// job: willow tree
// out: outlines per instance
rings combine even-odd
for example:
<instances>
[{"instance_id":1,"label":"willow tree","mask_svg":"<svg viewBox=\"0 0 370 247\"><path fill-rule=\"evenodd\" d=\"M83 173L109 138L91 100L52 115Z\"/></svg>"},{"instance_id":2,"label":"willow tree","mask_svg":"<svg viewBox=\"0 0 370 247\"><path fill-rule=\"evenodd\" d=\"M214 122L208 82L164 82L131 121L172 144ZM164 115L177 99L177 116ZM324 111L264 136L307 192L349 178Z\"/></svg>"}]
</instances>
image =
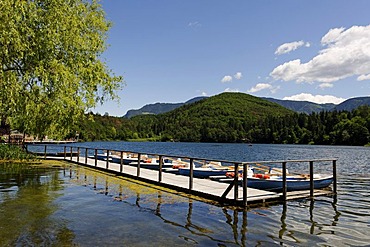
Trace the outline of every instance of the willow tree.
<instances>
[{"instance_id":1,"label":"willow tree","mask_svg":"<svg viewBox=\"0 0 370 247\"><path fill-rule=\"evenodd\" d=\"M49 135L61 137L72 131L77 121L80 121L86 111L107 100L118 99L116 92L122 85L122 77L114 75L103 60L102 55L106 48L107 33L112 23L105 19L105 14L100 4L94 0L0 0L0 117L11 123L12 127L27 133L40 136Z\"/></svg>"}]
</instances>

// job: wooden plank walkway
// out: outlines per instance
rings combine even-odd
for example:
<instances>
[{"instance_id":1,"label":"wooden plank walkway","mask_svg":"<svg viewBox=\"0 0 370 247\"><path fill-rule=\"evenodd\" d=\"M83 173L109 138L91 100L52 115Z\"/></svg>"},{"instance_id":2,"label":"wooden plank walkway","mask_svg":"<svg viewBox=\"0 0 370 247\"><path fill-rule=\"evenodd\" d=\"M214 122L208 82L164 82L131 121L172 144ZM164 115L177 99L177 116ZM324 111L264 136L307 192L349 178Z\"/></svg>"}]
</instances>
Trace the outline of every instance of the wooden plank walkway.
<instances>
[{"instance_id":1,"label":"wooden plank walkway","mask_svg":"<svg viewBox=\"0 0 370 247\"><path fill-rule=\"evenodd\" d=\"M199 178L193 178L193 183L192 190L189 190L189 178L190 177L169 172L161 172L161 178L159 178L159 170L140 168L140 177L137 176L137 167L130 165L123 165L121 174L120 169L120 164L111 162L108 163L108 170L107 167L107 161L97 160L97 166L95 166L95 159L87 157L85 164L85 156L80 156L78 157L67 157L65 161L71 162L93 168L133 178L163 186L169 188L199 196L208 199L214 200L220 202L225 200L222 197L223 194L231 184L222 182ZM259 203L267 201L278 201L282 194L251 188L247 188L247 203ZM234 194L234 188L226 196L227 203L235 203ZM237 202L241 203L243 199L243 190L239 186ZM54 157L50 156L45 158L52 159L64 160L64 157Z\"/></svg>"}]
</instances>

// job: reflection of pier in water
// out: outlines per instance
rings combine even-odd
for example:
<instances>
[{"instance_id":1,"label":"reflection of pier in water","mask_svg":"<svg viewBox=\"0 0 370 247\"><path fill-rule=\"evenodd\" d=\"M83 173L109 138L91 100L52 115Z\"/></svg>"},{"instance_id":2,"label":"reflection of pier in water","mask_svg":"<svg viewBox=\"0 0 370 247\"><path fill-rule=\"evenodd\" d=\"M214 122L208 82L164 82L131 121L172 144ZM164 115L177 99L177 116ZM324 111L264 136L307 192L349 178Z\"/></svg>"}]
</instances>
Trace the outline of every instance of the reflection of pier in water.
<instances>
[{"instance_id":1,"label":"reflection of pier in water","mask_svg":"<svg viewBox=\"0 0 370 247\"><path fill-rule=\"evenodd\" d=\"M189 237L183 234L178 236L190 242L197 243L197 240L193 239L192 236L200 236L221 244L235 244L241 246L248 246L248 214L251 213L249 220L252 222L261 219L269 219L258 208L250 209L249 211L245 208L224 207L220 209L224 218L223 222L229 226L230 232L223 233L222 237L229 236L233 237L229 239L219 238L217 236L218 232L214 229L209 229L195 223L193 219L196 206L194 199L188 198L181 202L175 202L186 206L187 210L182 222L178 218L184 211L180 209L176 212L177 216L162 210L163 206L173 203L166 201L166 192L159 190L153 190L153 193L142 193L129 187L125 187L120 181L115 179L108 175L98 174L92 171L79 167L70 166L64 170L63 174L82 186L89 187L98 194L111 197L113 201L120 202L130 206L139 208L142 211L149 212L158 217L165 223L178 228L184 229L189 232ZM282 245L290 243L296 243L301 240L296 235L296 230L286 222L288 213L287 201L281 207L280 225L275 226L279 229L276 236L270 236L271 240ZM323 231L322 226L318 225L314 218L315 200L311 199L293 203L298 203L296 210L294 205L289 206L295 210L290 214L298 214L295 211L303 210L303 214L307 217L306 221L308 225L308 233L312 235L318 230ZM336 197L331 204L333 209L333 216L327 224L335 226L339 220L340 214L337 209ZM127 183L135 184L134 188L138 188L135 181L127 181ZM315 201L320 204L320 199ZM328 201L322 201L325 203L331 203Z\"/></svg>"},{"instance_id":2,"label":"reflection of pier in water","mask_svg":"<svg viewBox=\"0 0 370 247\"><path fill-rule=\"evenodd\" d=\"M230 226L232 232L233 240L217 239L217 234L214 230L208 229L194 223L192 220L194 205L193 199L187 197L187 209L184 221L183 223L171 218L171 214L167 217L161 209L167 203L163 197L163 192L159 190L156 191L157 195L153 197L156 199L152 208L147 205L143 206L142 204L148 204L148 202L142 202L142 195L137 190L136 192L132 191L132 195L124 195L124 186L120 183L109 183L110 178L107 176L105 177L94 174L89 175L80 168L71 166L64 169L63 174L73 180L81 186L90 187L99 194L111 197L113 201L121 202L144 211L152 213L161 219L164 223L187 230L191 234L188 236L178 236L189 242L196 243L198 242L190 236L195 235L205 237L215 242L222 244L236 244L242 246L246 246L247 220L247 210L241 211L243 224L242 222L240 232L238 228L239 216L239 211L230 209L223 208L222 211L225 217L225 223ZM228 212L229 210L232 212L232 217Z\"/></svg>"}]
</instances>

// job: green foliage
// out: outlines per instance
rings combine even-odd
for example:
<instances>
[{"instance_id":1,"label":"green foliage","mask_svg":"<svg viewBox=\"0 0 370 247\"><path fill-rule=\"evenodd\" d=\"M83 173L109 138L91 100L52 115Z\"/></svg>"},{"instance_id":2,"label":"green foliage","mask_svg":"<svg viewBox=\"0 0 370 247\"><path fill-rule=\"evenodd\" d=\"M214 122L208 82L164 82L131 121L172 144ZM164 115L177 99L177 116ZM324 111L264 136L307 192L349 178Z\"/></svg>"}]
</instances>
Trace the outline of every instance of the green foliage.
<instances>
[{"instance_id":1,"label":"green foliage","mask_svg":"<svg viewBox=\"0 0 370 247\"><path fill-rule=\"evenodd\" d=\"M32 160L36 158L34 156L27 153L21 149L17 146L2 144L0 144L0 160Z\"/></svg>"},{"instance_id":2,"label":"green foliage","mask_svg":"<svg viewBox=\"0 0 370 247\"><path fill-rule=\"evenodd\" d=\"M14 129L41 137L47 135L57 137L64 136L71 131L87 110L108 99L113 99L117 97L115 91L120 88L122 79L113 75L106 65L100 58L106 47L105 40L111 23L105 20L105 14L101 7L96 1L72 0L46 0L24 1L2 0L0 4L1 13L0 18L0 119L7 119Z\"/></svg>"},{"instance_id":3,"label":"green foliage","mask_svg":"<svg viewBox=\"0 0 370 247\"><path fill-rule=\"evenodd\" d=\"M362 146L370 143L370 106L362 106L352 111L340 111L313 113L309 115L302 113L295 113L275 104L248 95L237 93L225 93L183 106L173 111L158 115L140 115L129 119L96 115L90 115L94 120L85 121L80 127L83 140L128 140L169 141L210 142L240 142L302 144L329 145L357 145Z\"/></svg>"},{"instance_id":4,"label":"green foliage","mask_svg":"<svg viewBox=\"0 0 370 247\"><path fill-rule=\"evenodd\" d=\"M158 116L157 119L156 134L160 134L170 136L176 141L209 142L240 142L248 138L249 132L260 121L268 116L283 116L294 113L274 103L249 95L241 93L224 93L187 105L180 107L175 110Z\"/></svg>"},{"instance_id":5,"label":"green foliage","mask_svg":"<svg viewBox=\"0 0 370 247\"><path fill-rule=\"evenodd\" d=\"M106 115L102 116L98 114L94 114L90 113L86 117L84 121L80 122L78 126L79 134L79 138L86 141L103 140L126 140L134 138L134 131L136 130L134 122L124 118L114 117ZM73 137L75 133L71 133L71 136L66 137Z\"/></svg>"}]
</instances>

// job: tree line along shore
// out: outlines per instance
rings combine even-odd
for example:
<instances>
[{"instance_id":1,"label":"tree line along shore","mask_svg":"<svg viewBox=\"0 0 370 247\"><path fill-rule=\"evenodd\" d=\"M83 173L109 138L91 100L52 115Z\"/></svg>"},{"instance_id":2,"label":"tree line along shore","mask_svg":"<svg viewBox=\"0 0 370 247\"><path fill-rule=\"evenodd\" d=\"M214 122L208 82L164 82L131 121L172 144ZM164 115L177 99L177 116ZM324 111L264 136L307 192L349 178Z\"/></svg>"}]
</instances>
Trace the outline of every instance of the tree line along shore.
<instances>
[{"instance_id":1,"label":"tree line along shore","mask_svg":"<svg viewBox=\"0 0 370 247\"><path fill-rule=\"evenodd\" d=\"M231 143L238 142L284 144L346 145L353 145L360 146L369 145L370 139L370 106L363 106L351 111L325 111L309 114L293 112L276 104L248 95L243 95L228 93L215 96L192 104L186 105L167 113L156 115L144 115L136 116L130 119L90 113L88 118L79 125L80 140L90 141L99 140L140 140L163 141L200 142L226 142Z\"/></svg>"}]
</instances>

